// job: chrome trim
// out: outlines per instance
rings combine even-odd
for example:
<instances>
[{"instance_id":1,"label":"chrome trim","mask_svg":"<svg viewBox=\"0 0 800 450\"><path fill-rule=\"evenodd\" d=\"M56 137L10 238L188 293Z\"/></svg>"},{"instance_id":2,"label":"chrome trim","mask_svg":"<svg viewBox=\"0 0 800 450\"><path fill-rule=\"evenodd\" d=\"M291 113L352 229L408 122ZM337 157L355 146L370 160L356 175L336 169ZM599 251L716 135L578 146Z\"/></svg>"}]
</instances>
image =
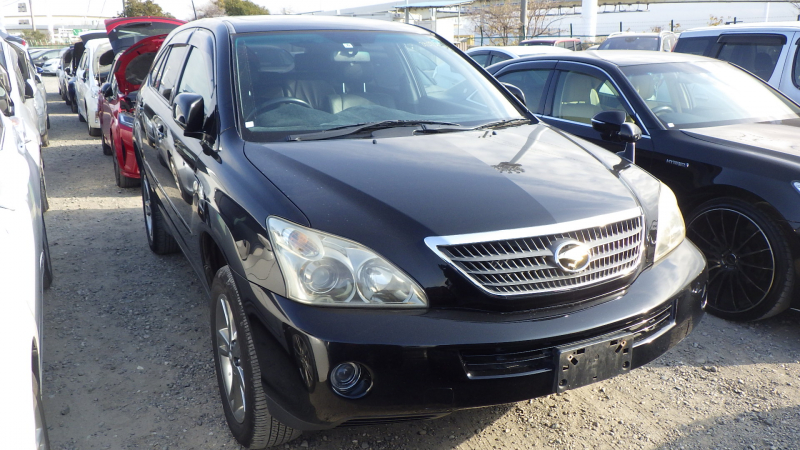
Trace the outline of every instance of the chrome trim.
<instances>
[{"instance_id":1,"label":"chrome trim","mask_svg":"<svg viewBox=\"0 0 800 450\"><path fill-rule=\"evenodd\" d=\"M638 233L643 236L638 246L644 246L644 235L645 231L643 210L639 207L635 207L626 210L572 221L532 227L446 236L432 236L424 238L424 243L437 255L446 262L468 280L483 291L494 296L503 297L538 294L534 292L522 292L500 293L490 290L471 274L454 262L459 258L452 258L439 249L440 246L449 246L469 244L477 244L498 241L536 237L573 232L596 227L603 227L614 223L638 218L642 218L642 230ZM580 289L587 286L568 286L549 289L541 293L549 293ZM616 276L603 282L622 277L634 271L637 266L633 266L628 270L620 273ZM532 252L529 256L526 252L522 257L534 256ZM636 257L641 261L642 252ZM547 268L556 268L546 263ZM527 284L531 282L517 283L518 284ZM503 258L491 258L495 260Z\"/></svg>"}]
</instances>

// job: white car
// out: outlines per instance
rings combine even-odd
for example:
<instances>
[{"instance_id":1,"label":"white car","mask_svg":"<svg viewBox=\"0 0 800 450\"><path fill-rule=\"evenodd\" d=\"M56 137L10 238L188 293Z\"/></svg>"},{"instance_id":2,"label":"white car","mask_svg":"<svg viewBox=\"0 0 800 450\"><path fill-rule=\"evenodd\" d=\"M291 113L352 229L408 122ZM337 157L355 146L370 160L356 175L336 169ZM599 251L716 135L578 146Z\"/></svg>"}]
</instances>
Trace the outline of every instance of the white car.
<instances>
[{"instance_id":1,"label":"white car","mask_svg":"<svg viewBox=\"0 0 800 450\"><path fill-rule=\"evenodd\" d=\"M0 66L4 69L0 71L0 85L11 87L5 93L11 101L10 119L15 129L21 138L26 149L40 170L39 184L42 192L43 208L46 212L48 208L42 159L41 152L41 137L39 129L39 119L35 102L35 92L36 84L29 81L22 75L21 68L26 66L24 60L20 61L20 57L17 51L17 47L3 39L0 39ZM5 68L11 68L7 72Z\"/></svg>"},{"instance_id":2,"label":"white car","mask_svg":"<svg viewBox=\"0 0 800 450\"><path fill-rule=\"evenodd\" d=\"M14 41L9 41L9 45L17 55L17 65L21 76L31 88L30 92L25 91L26 98L32 98L33 102L25 102L25 106L30 109L32 113L35 117L41 146L46 148L49 144L49 116L47 108L46 95L46 91L43 83L32 62L29 54L22 45Z\"/></svg>"},{"instance_id":3,"label":"white car","mask_svg":"<svg viewBox=\"0 0 800 450\"><path fill-rule=\"evenodd\" d=\"M472 47L465 52L480 65L484 67L506 60L544 54L563 53L572 51L562 47L542 46L484 46L480 47Z\"/></svg>"},{"instance_id":4,"label":"white car","mask_svg":"<svg viewBox=\"0 0 800 450\"><path fill-rule=\"evenodd\" d=\"M800 58L798 54L800 34L800 22L769 22L728 25L690 29L681 33L676 45L674 51L716 58L730 62L750 72L794 101L800 104Z\"/></svg>"},{"instance_id":5,"label":"white car","mask_svg":"<svg viewBox=\"0 0 800 450\"><path fill-rule=\"evenodd\" d=\"M26 450L49 449L49 444L41 394L42 371L43 289L47 288L52 280L51 265L40 196L39 169L8 116L12 108L8 95L8 75L0 77L0 179L0 247L2 254L0 261L0 283L3 287L3 312L0 316L0 326L6 334L3 363L6 370L0 371L0 438L4 448Z\"/></svg>"},{"instance_id":6,"label":"white car","mask_svg":"<svg viewBox=\"0 0 800 450\"><path fill-rule=\"evenodd\" d=\"M76 72L76 81L75 86L78 115L81 122L87 121L89 136L100 136L102 132L98 114L98 99L100 86L104 83L113 62L114 54L108 39L94 39L87 42Z\"/></svg>"}]
</instances>

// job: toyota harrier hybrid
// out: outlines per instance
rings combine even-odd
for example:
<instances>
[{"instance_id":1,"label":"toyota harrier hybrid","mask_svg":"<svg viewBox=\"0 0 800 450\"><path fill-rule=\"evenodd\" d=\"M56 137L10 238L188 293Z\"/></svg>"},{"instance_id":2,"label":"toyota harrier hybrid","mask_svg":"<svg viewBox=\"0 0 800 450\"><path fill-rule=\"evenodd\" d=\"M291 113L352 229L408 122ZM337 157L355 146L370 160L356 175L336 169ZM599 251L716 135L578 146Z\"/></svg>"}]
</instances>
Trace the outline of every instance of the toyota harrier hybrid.
<instances>
[{"instance_id":1,"label":"toyota harrier hybrid","mask_svg":"<svg viewBox=\"0 0 800 450\"><path fill-rule=\"evenodd\" d=\"M286 442L306 430L440 417L455 410L511 402L552 394L623 374L658 357L686 337L702 318L707 278L702 254L684 236L684 223L672 191L649 174L614 154L539 122L506 88L439 36L421 28L380 21L338 18L269 16L203 19L171 31L141 86L134 121L134 140L140 168L145 228L150 248L160 254L182 250L210 295L210 335L223 410L234 437L246 447L261 448ZM637 135L635 124L619 123L608 132L629 141Z\"/></svg>"}]
</instances>

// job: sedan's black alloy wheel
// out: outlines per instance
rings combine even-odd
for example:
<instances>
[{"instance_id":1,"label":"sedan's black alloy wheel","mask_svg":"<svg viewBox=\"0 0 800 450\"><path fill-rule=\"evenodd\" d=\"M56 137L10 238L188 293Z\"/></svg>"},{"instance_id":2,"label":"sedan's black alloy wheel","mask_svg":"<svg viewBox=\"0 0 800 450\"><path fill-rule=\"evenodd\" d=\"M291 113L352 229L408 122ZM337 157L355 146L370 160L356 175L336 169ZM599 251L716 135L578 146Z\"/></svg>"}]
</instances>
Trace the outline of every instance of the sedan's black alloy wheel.
<instances>
[{"instance_id":1,"label":"sedan's black alloy wheel","mask_svg":"<svg viewBox=\"0 0 800 450\"><path fill-rule=\"evenodd\" d=\"M301 432L283 424L270 415L261 381L260 369L248 321L229 266L224 266L216 274L212 283L211 291L210 320L215 364L219 388L225 414L230 430L239 443L251 449L260 449L285 443L299 436Z\"/></svg>"},{"instance_id":2,"label":"sedan's black alloy wheel","mask_svg":"<svg viewBox=\"0 0 800 450\"><path fill-rule=\"evenodd\" d=\"M146 232L149 246L154 253L159 254L167 254L176 252L178 248L177 242L167 229L161 212L157 204L155 195L143 170L141 174L141 182L144 215Z\"/></svg>"},{"instance_id":3,"label":"sedan's black alloy wheel","mask_svg":"<svg viewBox=\"0 0 800 450\"><path fill-rule=\"evenodd\" d=\"M790 296L794 282L794 276L791 253L784 233L767 215L749 203L736 199L730 198L709 201L697 208L687 220L687 235L707 257L709 272L708 311L722 318L744 321L764 319L779 313L788 308L791 301Z\"/></svg>"}]
</instances>

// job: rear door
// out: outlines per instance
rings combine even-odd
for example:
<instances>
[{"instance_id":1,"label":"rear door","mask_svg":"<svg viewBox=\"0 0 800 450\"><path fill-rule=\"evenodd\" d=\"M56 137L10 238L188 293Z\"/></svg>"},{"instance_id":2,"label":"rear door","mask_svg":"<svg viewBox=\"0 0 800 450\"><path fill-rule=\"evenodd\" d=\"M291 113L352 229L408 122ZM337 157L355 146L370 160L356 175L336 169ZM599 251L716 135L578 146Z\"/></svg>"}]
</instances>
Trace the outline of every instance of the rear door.
<instances>
[{"instance_id":1,"label":"rear door","mask_svg":"<svg viewBox=\"0 0 800 450\"><path fill-rule=\"evenodd\" d=\"M533 62L520 62L507 65L494 74L497 79L502 82L511 84L521 89L525 95L526 107L537 116L543 114L548 85L556 66L556 61L535 61Z\"/></svg>"},{"instance_id":2,"label":"rear door","mask_svg":"<svg viewBox=\"0 0 800 450\"><path fill-rule=\"evenodd\" d=\"M171 101L189 50L188 39L192 30L185 30L174 37L161 51L146 84L140 89L137 119L140 126L141 146L140 150L144 166L151 179L151 185L156 189L165 209L176 229L183 236L188 229L188 223L182 219L173 200L179 196L171 168L173 155L174 137L168 125L171 120Z\"/></svg>"}]
</instances>

